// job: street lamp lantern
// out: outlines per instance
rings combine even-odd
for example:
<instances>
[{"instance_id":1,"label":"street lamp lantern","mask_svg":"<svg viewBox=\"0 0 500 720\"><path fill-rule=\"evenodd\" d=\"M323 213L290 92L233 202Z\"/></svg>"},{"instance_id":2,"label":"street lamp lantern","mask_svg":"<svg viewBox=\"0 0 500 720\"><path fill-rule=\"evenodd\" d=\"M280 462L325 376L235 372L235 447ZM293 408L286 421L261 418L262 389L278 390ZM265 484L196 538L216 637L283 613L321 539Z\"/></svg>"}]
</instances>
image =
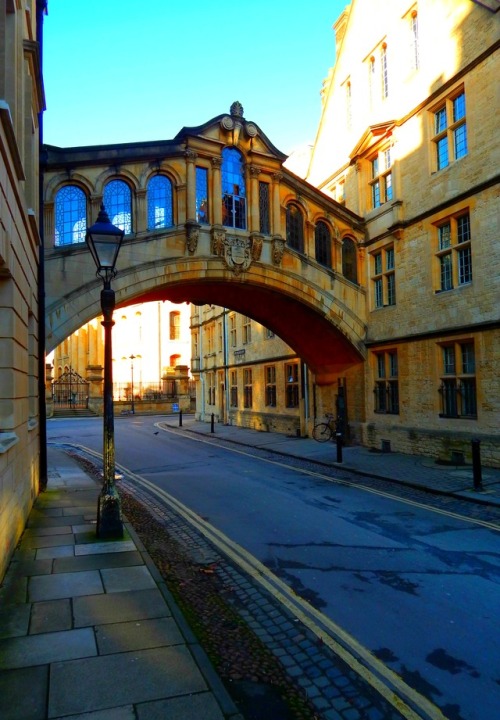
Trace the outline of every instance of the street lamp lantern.
<instances>
[{"instance_id":1,"label":"street lamp lantern","mask_svg":"<svg viewBox=\"0 0 500 720\"><path fill-rule=\"evenodd\" d=\"M124 236L124 231L111 223L108 215L102 203L96 223L87 230L86 237L86 241L97 268L97 273L103 280L105 284L109 284L110 280L116 276L116 272L115 267L118 255Z\"/></svg>"},{"instance_id":2,"label":"street lamp lantern","mask_svg":"<svg viewBox=\"0 0 500 720\"><path fill-rule=\"evenodd\" d=\"M123 538L123 525L120 498L115 485L114 409L113 404L112 347L113 312L115 307L115 294L110 282L116 275L115 265L125 232L111 223L102 203L96 223L87 230L86 241L97 268L97 275L103 280L103 288L101 292L101 306L103 318L102 324L104 328L104 376L103 399L103 485L98 501L97 524L97 537L102 538Z\"/></svg>"}]
</instances>

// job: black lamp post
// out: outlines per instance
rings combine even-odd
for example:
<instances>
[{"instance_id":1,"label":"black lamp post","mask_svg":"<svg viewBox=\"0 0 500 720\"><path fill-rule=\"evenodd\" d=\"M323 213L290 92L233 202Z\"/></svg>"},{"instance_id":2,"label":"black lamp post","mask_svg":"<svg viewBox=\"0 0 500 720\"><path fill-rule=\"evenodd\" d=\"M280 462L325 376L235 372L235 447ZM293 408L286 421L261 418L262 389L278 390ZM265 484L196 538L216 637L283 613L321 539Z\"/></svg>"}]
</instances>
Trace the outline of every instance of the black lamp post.
<instances>
[{"instance_id":1,"label":"black lamp post","mask_svg":"<svg viewBox=\"0 0 500 720\"><path fill-rule=\"evenodd\" d=\"M111 281L116 275L115 265L125 232L111 223L102 203L96 223L87 230L86 241L97 268L97 275L103 280L103 288L101 292L101 306L103 318L102 324L104 328L104 377L103 400L103 485L98 501L97 534L98 538L123 538L123 526L120 499L115 484L114 410L113 405L112 348L113 313L115 306L115 293L111 286Z\"/></svg>"},{"instance_id":2,"label":"black lamp post","mask_svg":"<svg viewBox=\"0 0 500 720\"><path fill-rule=\"evenodd\" d=\"M131 410L132 414L135 414L134 395L134 367L133 362L136 357L136 356L132 354L129 358L131 361Z\"/></svg>"}]
</instances>

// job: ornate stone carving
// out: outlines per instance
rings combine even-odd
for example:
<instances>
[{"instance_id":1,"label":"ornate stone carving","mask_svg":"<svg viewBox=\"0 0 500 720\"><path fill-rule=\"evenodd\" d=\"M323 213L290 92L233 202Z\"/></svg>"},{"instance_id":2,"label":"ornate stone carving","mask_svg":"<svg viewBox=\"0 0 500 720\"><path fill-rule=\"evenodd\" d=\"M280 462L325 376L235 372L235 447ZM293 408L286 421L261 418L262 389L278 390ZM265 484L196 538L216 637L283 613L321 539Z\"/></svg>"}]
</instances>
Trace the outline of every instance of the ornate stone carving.
<instances>
[{"instance_id":1,"label":"ornate stone carving","mask_svg":"<svg viewBox=\"0 0 500 720\"><path fill-rule=\"evenodd\" d=\"M255 165L247 165L249 173L252 177L258 177L258 176L261 172L261 168Z\"/></svg>"},{"instance_id":2,"label":"ornate stone carving","mask_svg":"<svg viewBox=\"0 0 500 720\"><path fill-rule=\"evenodd\" d=\"M275 235L272 239L272 260L274 265L280 265L281 263L285 248L285 241L280 235Z\"/></svg>"},{"instance_id":3,"label":"ornate stone carving","mask_svg":"<svg viewBox=\"0 0 500 720\"><path fill-rule=\"evenodd\" d=\"M235 117L239 117L243 118L243 114L244 112L242 104L238 101L236 101L231 104L230 110L231 116Z\"/></svg>"},{"instance_id":4,"label":"ornate stone carving","mask_svg":"<svg viewBox=\"0 0 500 720\"><path fill-rule=\"evenodd\" d=\"M191 255L195 253L197 249L200 232L200 225L192 221L188 221L185 225L186 231L186 247L188 251Z\"/></svg>"},{"instance_id":5,"label":"ornate stone carving","mask_svg":"<svg viewBox=\"0 0 500 720\"><path fill-rule=\"evenodd\" d=\"M211 248L212 254L219 256L223 256L224 254L225 229L221 227L212 227L212 239Z\"/></svg>"},{"instance_id":6,"label":"ornate stone carving","mask_svg":"<svg viewBox=\"0 0 500 720\"><path fill-rule=\"evenodd\" d=\"M234 128L234 120L229 116L225 116L221 119L220 123L221 127L225 130L230 130Z\"/></svg>"},{"instance_id":7,"label":"ornate stone carving","mask_svg":"<svg viewBox=\"0 0 500 720\"><path fill-rule=\"evenodd\" d=\"M256 137L258 131L256 126L254 123L248 122L250 123L246 123L245 128L246 132L249 137Z\"/></svg>"},{"instance_id":8,"label":"ornate stone carving","mask_svg":"<svg viewBox=\"0 0 500 720\"><path fill-rule=\"evenodd\" d=\"M184 153L184 157L185 157L187 162L191 162L193 163L196 161L197 157L197 153L194 151L188 148L189 149L186 149Z\"/></svg>"},{"instance_id":9,"label":"ornate stone carving","mask_svg":"<svg viewBox=\"0 0 500 720\"><path fill-rule=\"evenodd\" d=\"M256 233L252 233L250 237L251 249L251 256L252 260L256 261L260 260L263 244L263 235Z\"/></svg>"},{"instance_id":10,"label":"ornate stone carving","mask_svg":"<svg viewBox=\"0 0 500 720\"><path fill-rule=\"evenodd\" d=\"M243 271L248 269L252 261L251 246L251 242L249 238L241 237L226 237L224 243L224 258L227 266L238 276Z\"/></svg>"},{"instance_id":11,"label":"ornate stone carving","mask_svg":"<svg viewBox=\"0 0 500 720\"><path fill-rule=\"evenodd\" d=\"M211 158L212 167L215 169L220 169L222 165L222 157L217 157L215 156Z\"/></svg>"}]
</instances>

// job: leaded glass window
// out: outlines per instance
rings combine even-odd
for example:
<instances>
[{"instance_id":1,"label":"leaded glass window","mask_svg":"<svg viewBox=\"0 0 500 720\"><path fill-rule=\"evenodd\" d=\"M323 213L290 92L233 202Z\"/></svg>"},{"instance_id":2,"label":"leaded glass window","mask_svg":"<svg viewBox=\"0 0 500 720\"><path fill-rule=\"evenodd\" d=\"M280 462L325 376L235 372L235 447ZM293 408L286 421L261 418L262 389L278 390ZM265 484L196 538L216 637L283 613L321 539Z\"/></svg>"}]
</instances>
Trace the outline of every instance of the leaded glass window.
<instances>
[{"instance_id":1,"label":"leaded glass window","mask_svg":"<svg viewBox=\"0 0 500 720\"><path fill-rule=\"evenodd\" d=\"M315 254L317 262L330 269L332 263L331 256L331 237L329 229L325 222L320 221L316 224L315 231Z\"/></svg>"},{"instance_id":2,"label":"leaded glass window","mask_svg":"<svg viewBox=\"0 0 500 720\"><path fill-rule=\"evenodd\" d=\"M148 219L148 229L151 230L169 227L173 225L173 209L172 186L171 181L166 177L162 175L156 175L150 179L147 189Z\"/></svg>"},{"instance_id":3,"label":"leaded glass window","mask_svg":"<svg viewBox=\"0 0 500 720\"><path fill-rule=\"evenodd\" d=\"M260 232L264 234L270 234L270 214L269 191L269 184L265 182L259 182L259 210Z\"/></svg>"},{"instance_id":4,"label":"leaded glass window","mask_svg":"<svg viewBox=\"0 0 500 720\"><path fill-rule=\"evenodd\" d=\"M104 205L110 219L111 223L124 230L125 234L130 234L132 230L131 190L127 183L121 180L112 180L104 187Z\"/></svg>"},{"instance_id":5,"label":"leaded glass window","mask_svg":"<svg viewBox=\"0 0 500 720\"><path fill-rule=\"evenodd\" d=\"M225 226L242 229L246 229L246 194L245 181L243 169L243 157L237 149L233 148L224 148L222 152L222 202L223 224Z\"/></svg>"},{"instance_id":6,"label":"leaded glass window","mask_svg":"<svg viewBox=\"0 0 500 720\"><path fill-rule=\"evenodd\" d=\"M199 224L208 224L209 222L208 201L209 203L208 194L208 169L201 167L196 167L196 219Z\"/></svg>"},{"instance_id":7,"label":"leaded glass window","mask_svg":"<svg viewBox=\"0 0 500 720\"><path fill-rule=\"evenodd\" d=\"M59 246L85 242L86 226L86 197L83 191L79 187L72 185L68 185L58 190L55 201L55 246Z\"/></svg>"},{"instance_id":8,"label":"leaded glass window","mask_svg":"<svg viewBox=\"0 0 500 720\"><path fill-rule=\"evenodd\" d=\"M303 253L304 251L304 221L302 213L298 207L293 204L288 204L286 212L286 228L287 242L288 246L297 251Z\"/></svg>"},{"instance_id":9,"label":"leaded glass window","mask_svg":"<svg viewBox=\"0 0 500 720\"><path fill-rule=\"evenodd\" d=\"M342 243L342 272L345 278L350 281L356 283L358 282L357 275L357 255L355 242L351 238L345 237Z\"/></svg>"}]
</instances>

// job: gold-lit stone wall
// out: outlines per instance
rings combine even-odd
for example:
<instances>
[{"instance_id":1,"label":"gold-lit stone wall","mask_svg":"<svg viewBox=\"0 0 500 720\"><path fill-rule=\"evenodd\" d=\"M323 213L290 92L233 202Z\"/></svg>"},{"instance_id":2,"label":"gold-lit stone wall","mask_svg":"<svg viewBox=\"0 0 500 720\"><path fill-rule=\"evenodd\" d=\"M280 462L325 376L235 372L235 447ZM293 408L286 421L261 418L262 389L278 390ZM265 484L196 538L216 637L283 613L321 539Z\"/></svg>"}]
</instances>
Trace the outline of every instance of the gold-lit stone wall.
<instances>
[{"instance_id":1,"label":"gold-lit stone wall","mask_svg":"<svg viewBox=\"0 0 500 720\"><path fill-rule=\"evenodd\" d=\"M364 217L366 228L364 278L367 294L367 361L365 365L365 420L353 426L354 435L365 444L380 449L383 441L390 441L391 449L449 460L452 453L461 453L470 461L472 439L480 439L483 463L500 466L499 308L500 304L499 191L500 144L497 127L498 94L500 14L469 0L422 0L394 8L383 0L354 0L334 25L338 58L324 83L322 116L307 179ZM398 412L383 412L375 399L381 357L397 354ZM457 377L457 407L464 407L462 377L475 384L477 413L454 415L443 408L443 385L454 373ZM443 283L441 256L448 251L439 229L449 223L451 227L452 276L448 284ZM472 345L475 360L461 373L461 348ZM457 241L457 222L466 216L470 222L462 247ZM438 163L438 139L447 137L448 162ZM443 365L446 349L455 348L455 368ZM459 255L469 246L471 254L461 278ZM387 294L388 275L393 275L395 297ZM465 142L466 146L457 152L455 143ZM393 266L386 271L387 252Z\"/></svg>"},{"instance_id":2,"label":"gold-lit stone wall","mask_svg":"<svg viewBox=\"0 0 500 720\"><path fill-rule=\"evenodd\" d=\"M30 510L39 490L40 474L40 421L38 395L39 349L38 269L40 237L38 229L38 117L44 105L36 27L36 3L32 0L22 3L0 3L0 25L2 32L0 43L0 192L0 582L22 532Z\"/></svg>"}]
</instances>

